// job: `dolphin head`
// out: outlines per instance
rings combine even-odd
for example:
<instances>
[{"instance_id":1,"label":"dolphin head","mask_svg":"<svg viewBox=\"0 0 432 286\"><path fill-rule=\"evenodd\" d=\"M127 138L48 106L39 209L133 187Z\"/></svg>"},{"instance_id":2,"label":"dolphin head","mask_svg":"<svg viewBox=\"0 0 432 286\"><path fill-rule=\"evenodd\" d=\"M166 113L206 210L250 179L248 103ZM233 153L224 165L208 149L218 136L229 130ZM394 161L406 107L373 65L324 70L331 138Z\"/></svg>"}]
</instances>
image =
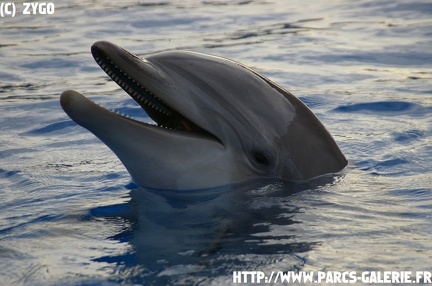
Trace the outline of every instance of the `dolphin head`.
<instances>
[{"instance_id":1,"label":"dolphin head","mask_svg":"<svg viewBox=\"0 0 432 286\"><path fill-rule=\"evenodd\" d=\"M223 58L194 52L180 51L163 52L140 58L109 42L100 41L92 45L93 56L102 69L134 99L153 120L156 124L149 124L130 119L102 108L77 92L69 90L62 93L60 102L64 110L75 122L91 131L115 153L125 166L134 181L140 186L158 189L201 189L237 183L256 178L276 178L286 180L305 180L325 174L338 172L346 166L347 162L334 140L312 112L298 99L263 76L237 62Z\"/></svg>"}]
</instances>

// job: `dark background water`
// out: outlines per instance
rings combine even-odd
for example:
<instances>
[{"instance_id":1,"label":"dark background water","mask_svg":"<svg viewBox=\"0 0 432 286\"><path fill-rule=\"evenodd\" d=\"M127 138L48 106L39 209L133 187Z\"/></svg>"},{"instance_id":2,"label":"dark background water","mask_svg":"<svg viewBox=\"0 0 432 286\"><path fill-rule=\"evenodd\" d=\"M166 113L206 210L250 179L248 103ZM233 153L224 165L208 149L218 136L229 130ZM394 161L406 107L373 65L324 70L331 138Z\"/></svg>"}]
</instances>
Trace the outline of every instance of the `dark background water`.
<instances>
[{"instance_id":1,"label":"dark background water","mask_svg":"<svg viewBox=\"0 0 432 286\"><path fill-rule=\"evenodd\" d=\"M0 187L0 279L5 284L47 285L188 284L226 284L232 281L231 273L235 270L285 271L290 270L319 271L426 270L432 258L432 162L431 134L432 130L432 3L428 1L377 1L159 1L55 1L54 15L18 15L14 18L0 18ZM188 49L231 58L255 69L298 96L314 111L332 134L351 163L340 176L303 184L276 182L253 182L224 191L217 197L204 200L193 195L184 198L178 195L167 199L131 184L128 174L114 155L90 133L74 124L62 111L58 102L60 93L66 89L78 90L103 105L145 120L149 120L136 104L110 80L91 58L90 45L97 40L108 40L142 56L153 52L176 49Z\"/></svg>"}]
</instances>

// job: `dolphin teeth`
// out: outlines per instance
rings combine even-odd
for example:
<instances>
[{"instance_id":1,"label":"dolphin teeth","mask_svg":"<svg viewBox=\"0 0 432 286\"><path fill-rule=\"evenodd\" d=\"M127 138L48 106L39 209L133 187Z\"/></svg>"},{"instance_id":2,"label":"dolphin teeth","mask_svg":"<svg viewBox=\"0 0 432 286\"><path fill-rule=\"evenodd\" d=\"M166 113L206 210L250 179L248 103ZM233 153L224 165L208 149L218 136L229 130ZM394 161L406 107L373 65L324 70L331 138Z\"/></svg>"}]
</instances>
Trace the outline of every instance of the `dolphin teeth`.
<instances>
[{"instance_id":1,"label":"dolphin teeth","mask_svg":"<svg viewBox=\"0 0 432 286\"><path fill-rule=\"evenodd\" d=\"M97 56L95 59L102 69L124 90L129 94L143 106L145 105L155 111L166 116L171 116L172 112L165 105L164 101L159 98L144 86L142 85L121 69L108 57L104 57ZM111 110L117 114L129 118L131 118L127 115L121 114L117 111ZM173 129L168 126L164 125L159 125L164 128Z\"/></svg>"}]
</instances>

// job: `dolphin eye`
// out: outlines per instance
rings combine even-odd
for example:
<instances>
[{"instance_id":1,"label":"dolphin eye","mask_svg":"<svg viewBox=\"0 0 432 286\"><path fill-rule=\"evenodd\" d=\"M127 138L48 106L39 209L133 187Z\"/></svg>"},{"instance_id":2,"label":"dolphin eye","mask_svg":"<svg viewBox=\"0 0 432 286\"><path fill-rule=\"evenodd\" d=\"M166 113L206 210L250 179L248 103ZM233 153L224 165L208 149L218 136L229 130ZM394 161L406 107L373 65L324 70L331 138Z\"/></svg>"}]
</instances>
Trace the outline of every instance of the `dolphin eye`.
<instances>
[{"instance_id":1,"label":"dolphin eye","mask_svg":"<svg viewBox=\"0 0 432 286\"><path fill-rule=\"evenodd\" d=\"M269 162L266 156L259 152L255 152L254 151L253 156L256 162L262 165L267 166L269 165Z\"/></svg>"}]
</instances>

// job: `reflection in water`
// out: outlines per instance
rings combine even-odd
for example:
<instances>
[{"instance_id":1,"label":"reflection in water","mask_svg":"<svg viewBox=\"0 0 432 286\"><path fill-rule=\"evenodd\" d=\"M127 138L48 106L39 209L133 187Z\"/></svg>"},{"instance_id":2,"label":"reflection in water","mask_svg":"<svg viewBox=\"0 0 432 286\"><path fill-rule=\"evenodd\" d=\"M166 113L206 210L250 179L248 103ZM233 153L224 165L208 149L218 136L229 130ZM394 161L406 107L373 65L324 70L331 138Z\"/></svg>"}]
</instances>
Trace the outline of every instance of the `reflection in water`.
<instances>
[{"instance_id":1,"label":"reflection in water","mask_svg":"<svg viewBox=\"0 0 432 286\"><path fill-rule=\"evenodd\" d=\"M301 255L311 250L318 242L298 241L295 233L285 233L280 231L282 226L303 223L294 218L301 211L297 206L290 204L290 197L305 190L315 189L333 182L333 178L325 177L306 183L298 183L259 181L246 184L204 191L187 192L155 191L138 188L131 189L129 203L95 208L91 210L91 216L106 219L119 218L129 222L130 227L111 237L114 241L130 243L132 251L121 255L98 257L95 261L116 264L123 280L125 275L131 275L134 281L148 275L164 277L188 275L211 276L218 272L222 275L228 275L232 271L247 267L257 267L261 269L279 259L285 261L283 270L296 269L304 263Z\"/></svg>"}]
</instances>

